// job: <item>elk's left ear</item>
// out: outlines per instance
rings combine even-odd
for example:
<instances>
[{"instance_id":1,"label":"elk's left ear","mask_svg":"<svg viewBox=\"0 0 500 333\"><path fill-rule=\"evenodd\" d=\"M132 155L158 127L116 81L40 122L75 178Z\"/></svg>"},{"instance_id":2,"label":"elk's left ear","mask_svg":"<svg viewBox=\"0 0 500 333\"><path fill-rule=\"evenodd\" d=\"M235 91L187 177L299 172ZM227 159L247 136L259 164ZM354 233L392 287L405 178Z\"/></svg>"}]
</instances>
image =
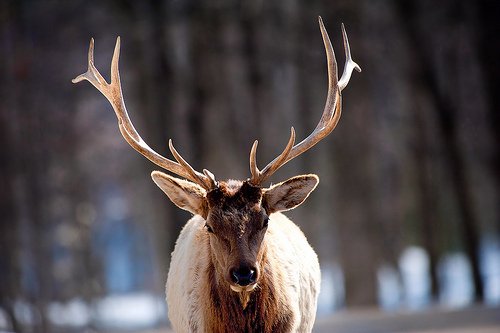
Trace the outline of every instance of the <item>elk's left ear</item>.
<instances>
[{"instance_id":1,"label":"elk's left ear","mask_svg":"<svg viewBox=\"0 0 500 333\"><path fill-rule=\"evenodd\" d=\"M269 215L270 214L275 212L291 210L304 202L312 191L315 189L319 181L318 176L311 174L305 175L296 176L278 184L274 185L269 188L264 190L263 201L263 205Z\"/></svg>"}]
</instances>

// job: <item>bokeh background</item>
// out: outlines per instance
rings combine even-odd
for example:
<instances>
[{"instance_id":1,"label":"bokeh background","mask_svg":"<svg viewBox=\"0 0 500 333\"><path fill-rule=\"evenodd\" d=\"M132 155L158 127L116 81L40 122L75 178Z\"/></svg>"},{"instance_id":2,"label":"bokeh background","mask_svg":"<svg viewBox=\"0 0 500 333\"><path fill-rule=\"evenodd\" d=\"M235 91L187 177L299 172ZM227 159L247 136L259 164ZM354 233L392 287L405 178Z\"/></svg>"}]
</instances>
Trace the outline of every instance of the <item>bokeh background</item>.
<instances>
[{"instance_id":1,"label":"bokeh background","mask_svg":"<svg viewBox=\"0 0 500 333\"><path fill-rule=\"evenodd\" d=\"M355 72L343 95L343 116L337 128L326 140L284 167L271 178L274 183L300 173L318 173L322 182L305 204L289 214L300 226L319 255L324 275L318 320L363 307L391 312L500 306L500 157L499 6L497 1L370 0L202 1L189 0L141 1L5 1L0 1L0 299L0 329L21 332L67 332L148 329L167 326L164 286L174 241L189 215L173 206L148 176L156 167L129 147L120 135L114 113L105 98L88 83L72 84L70 80L86 70L88 42L94 36L96 67L107 77L116 36L123 38L120 67L125 100L135 126L152 148L168 156L168 138L172 138L179 151L197 169L208 168L219 178L247 178L250 147L259 138L259 161L262 166L283 150L293 124L299 140L311 133L323 110L327 87L326 60L316 17L322 16L333 43L341 69L344 61L340 23L346 24L354 60L361 65L363 73Z\"/></svg>"}]
</instances>

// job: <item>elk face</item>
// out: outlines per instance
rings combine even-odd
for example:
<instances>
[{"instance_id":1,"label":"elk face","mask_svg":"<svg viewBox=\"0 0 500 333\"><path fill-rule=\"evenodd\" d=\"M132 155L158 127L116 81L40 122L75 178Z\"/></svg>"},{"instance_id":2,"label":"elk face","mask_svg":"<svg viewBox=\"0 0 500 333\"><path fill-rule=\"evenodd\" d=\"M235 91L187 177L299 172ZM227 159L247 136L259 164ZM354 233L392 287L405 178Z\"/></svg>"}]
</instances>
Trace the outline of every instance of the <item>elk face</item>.
<instances>
[{"instance_id":1,"label":"elk face","mask_svg":"<svg viewBox=\"0 0 500 333\"><path fill-rule=\"evenodd\" d=\"M156 171L151 174L154 181L178 207L199 215L205 218L205 231L209 237L211 256L217 272L231 289L236 292L251 291L257 286L261 275L261 265L265 250L265 235L269 224L273 223L269 216L274 212L290 210L301 204L315 188L318 182L318 177L314 175L305 175L294 177L286 181L264 189L249 182L234 181L220 182L216 188L207 192L197 184L175 178L160 172Z\"/></svg>"},{"instance_id":2,"label":"elk face","mask_svg":"<svg viewBox=\"0 0 500 333\"><path fill-rule=\"evenodd\" d=\"M262 207L262 190L258 187L253 186L246 182L229 181L221 183L219 187L207 193L209 212L206 221L205 229L209 236L212 256L215 265L219 273L234 291L253 290L260 276L259 263L263 256L262 244L268 225L269 218L267 212Z\"/></svg>"}]
</instances>

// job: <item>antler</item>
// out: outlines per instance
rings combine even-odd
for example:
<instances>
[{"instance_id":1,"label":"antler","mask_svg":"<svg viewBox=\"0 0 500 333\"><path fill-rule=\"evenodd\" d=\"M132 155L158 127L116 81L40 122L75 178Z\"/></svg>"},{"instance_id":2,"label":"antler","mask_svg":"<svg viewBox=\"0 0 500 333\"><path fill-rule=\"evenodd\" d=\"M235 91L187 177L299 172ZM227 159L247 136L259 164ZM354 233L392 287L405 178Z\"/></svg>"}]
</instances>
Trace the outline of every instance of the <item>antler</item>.
<instances>
[{"instance_id":1,"label":"antler","mask_svg":"<svg viewBox=\"0 0 500 333\"><path fill-rule=\"evenodd\" d=\"M255 185L260 185L282 166L294 158L311 148L334 130L341 116L341 91L347 86L353 70L361 71L360 67L352 59L347 36L343 23L342 29L346 58L346 62L342 76L340 80L337 79L337 65L334 52L327 32L325 28L321 17L319 17L319 23L327 57L328 69L328 93L323 113L321 118L318 124L311 134L295 146L295 130L291 126L291 131L290 138L287 145L281 154L273 160L262 170L258 169L256 161L257 139L253 144L250 154L250 163L251 177L249 181Z\"/></svg>"},{"instance_id":2,"label":"antler","mask_svg":"<svg viewBox=\"0 0 500 333\"><path fill-rule=\"evenodd\" d=\"M120 37L118 37L116 43L111 65L111 83L108 84L96 68L94 64L94 42L91 38L88 55L88 70L71 81L77 83L84 80L88 81L107 98L114 110L117 117L120 131L125 140L138 152L157 165L171 172L194 182L198 184L207 190L217 187L217 183L213 174L205 169L201 173L194 170L182 157L176 150L173 145L171 140L169 140L169 149L177 162L171 160L159 154L149 147L146 143L140 136L134 127L130 119L126 109L123 97L118 67L120 48Z\"/></svg>"}]
</instances>

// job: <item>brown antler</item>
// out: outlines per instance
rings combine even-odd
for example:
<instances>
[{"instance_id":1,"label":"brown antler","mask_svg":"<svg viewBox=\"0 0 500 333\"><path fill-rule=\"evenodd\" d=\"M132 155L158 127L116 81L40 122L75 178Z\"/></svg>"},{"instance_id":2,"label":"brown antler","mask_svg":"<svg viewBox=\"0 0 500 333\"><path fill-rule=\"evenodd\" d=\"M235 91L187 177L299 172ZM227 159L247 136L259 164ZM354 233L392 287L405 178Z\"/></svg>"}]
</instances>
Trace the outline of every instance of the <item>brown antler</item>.
<instances>
[{"instance_id":1,"label":"brown antler","mask_svg":"<svg viewBox=\"0 0 500 333\"><path fill-rule=\"evenodd\" d=\"M342 29L346 58L346 62L342 76L340 80L337 79L337 65L333 49L327 32L323 24L322 17L318 18L326 53L328 66L328 93L324 110L321 118L318 124L311 134L295 146L295 131L293 127L291 129L291 134L287 145L282 153L268 164L264 169L259 170L256 161L256 152L258 143L257 139L253 145L250 154L250 165L251 175L250 182L255 185L260 185L282 166L291 160L309 149L320 141L333 131L339 121L341 114L341 92L347 85L353 70L361 71L360 67L352 60L347 36L343 23Z\"/></svg>"},{"instance_id":2,"label":"brown antler","mask_svg":"<svg viewBox=\"0 0 500 333\"><path fill-rule=\"evenodd\" d=\"M134 149L157 165L171 172L194 182L206 189L207 191L216 187L217 183L212 173L205 169L201 173L194 170L181 156L175 149L170 139L169 142L169 147L172 154L177 162L168 159L157 153L151 148L147 144L140 136L134 127L130 119L126 109L123 97L118 67L120 48L120 36L117 40L111 64L111 83L108 84L96 68L94 64L94 42L91 38L88 55L88 71L72 80L73 83L87 80L105 96L112 106L118 119L119 128L121 133L125 139Z\"/></svg>"}]
</instances>

